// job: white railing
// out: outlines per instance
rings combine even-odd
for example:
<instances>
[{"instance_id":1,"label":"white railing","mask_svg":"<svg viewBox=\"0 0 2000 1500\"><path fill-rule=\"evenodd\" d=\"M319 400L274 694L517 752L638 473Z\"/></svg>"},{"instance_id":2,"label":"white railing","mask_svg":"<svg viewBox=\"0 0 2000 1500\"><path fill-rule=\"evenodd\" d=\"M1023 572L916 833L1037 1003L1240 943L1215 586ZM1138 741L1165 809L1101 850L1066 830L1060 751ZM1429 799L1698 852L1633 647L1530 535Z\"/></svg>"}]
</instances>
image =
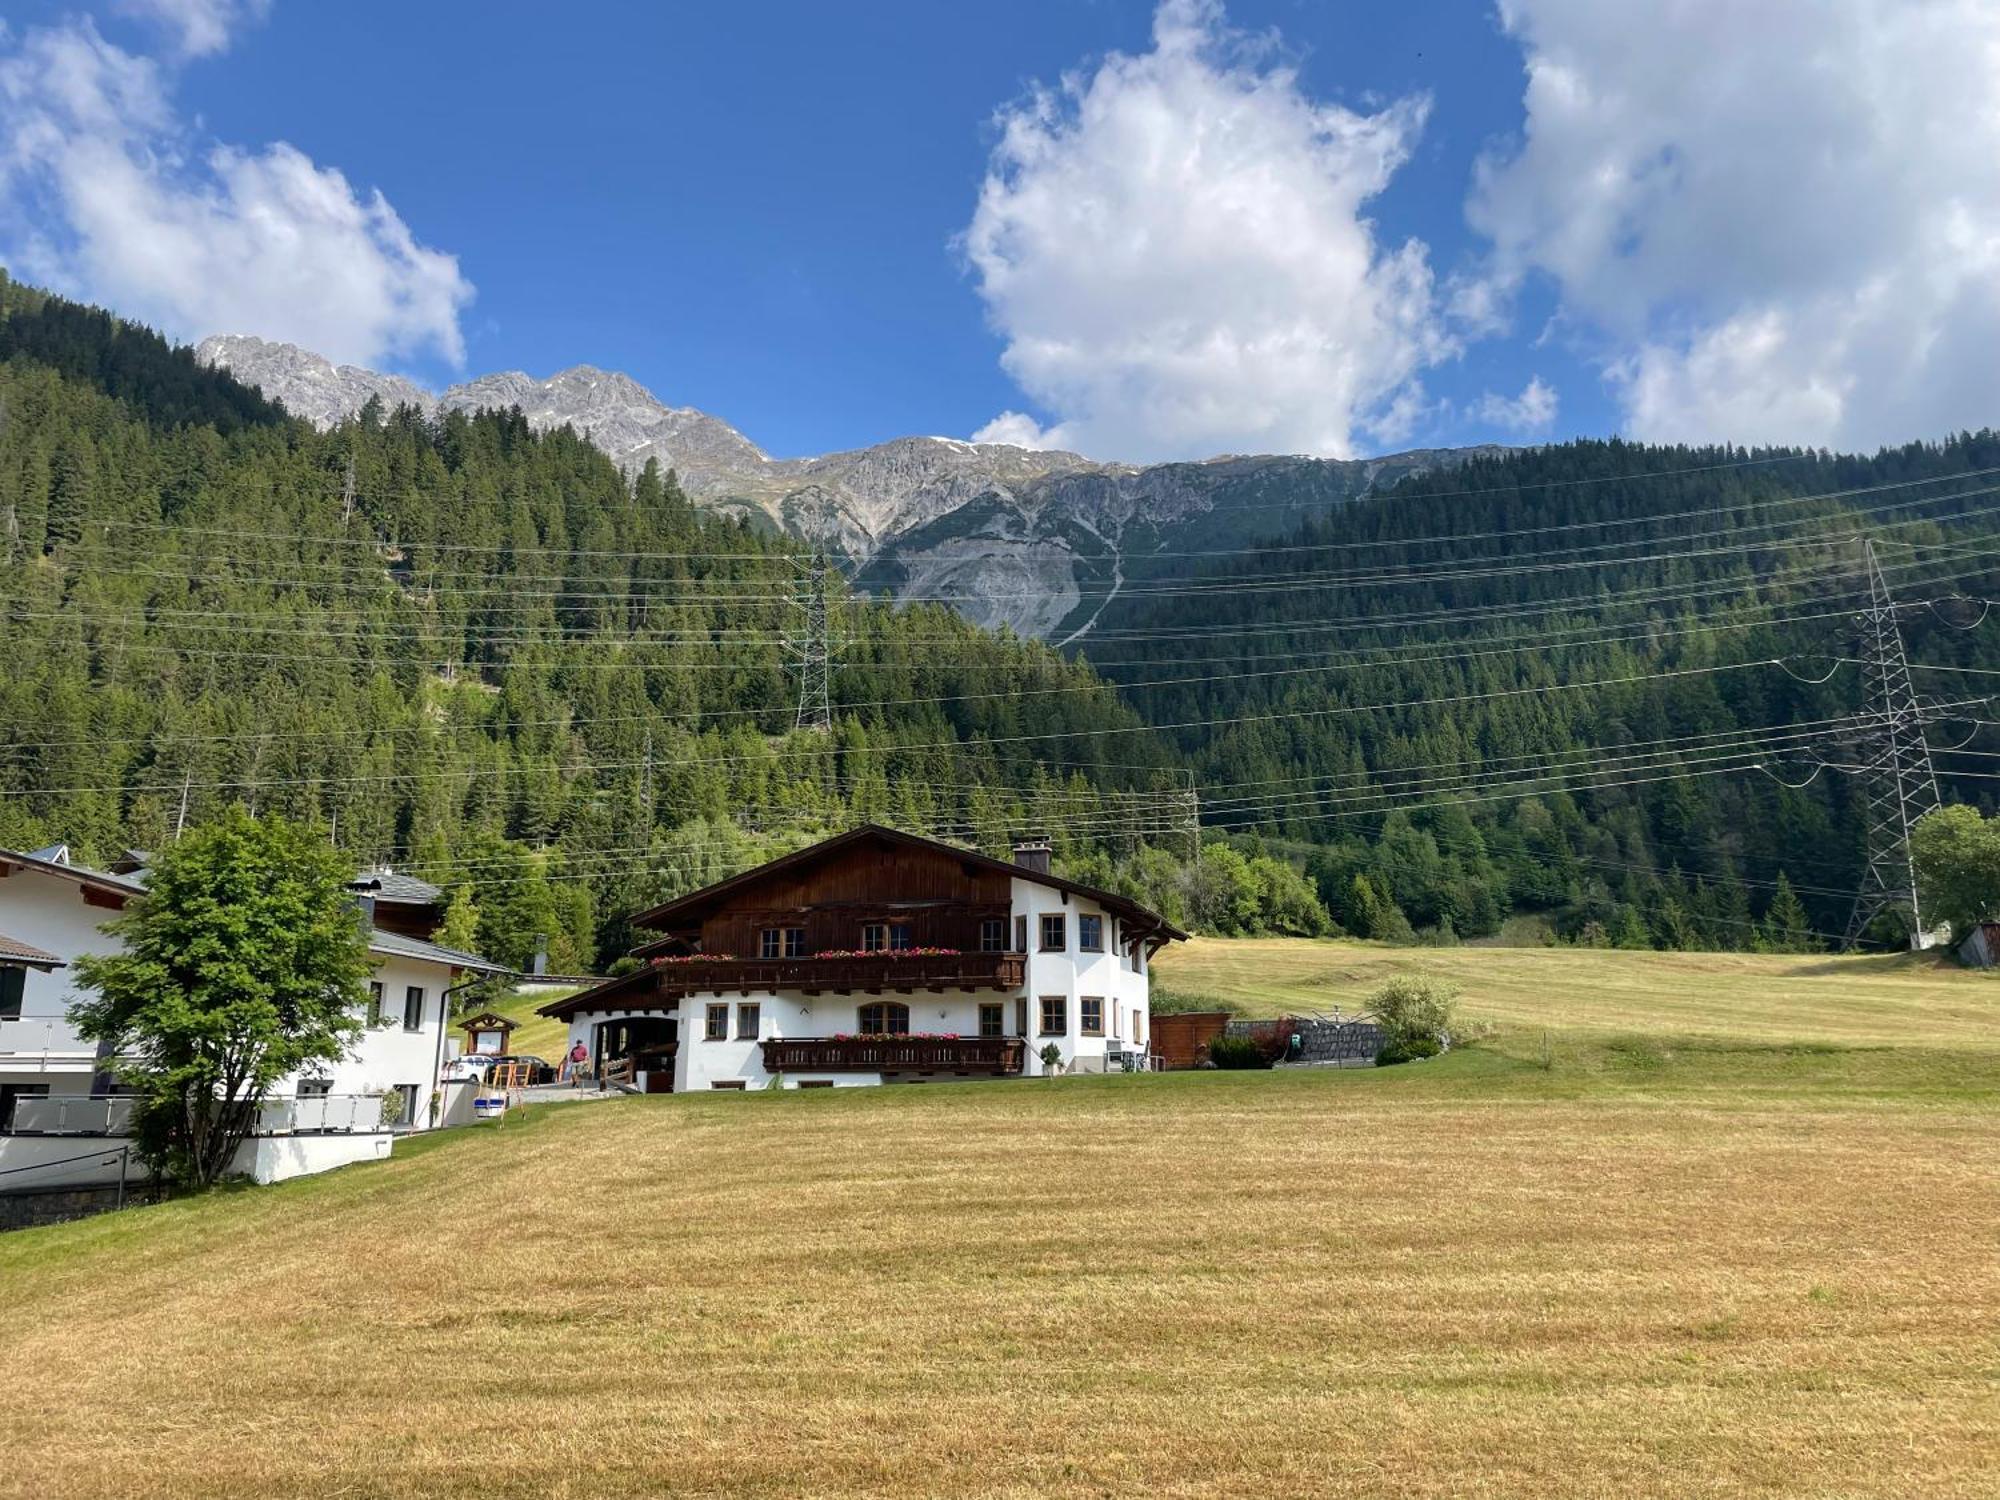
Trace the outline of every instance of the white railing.
<instances>
[{"instance_id":1,"label":"white railing","mask_svg":"<svg viewBox=\"0 0 2000 1500\"><path fill-rule=\"evenodd\" d=\"M333 1094L266 1100L250 1132L258 1136L307 1134L368 1133L409 1128L406 1121L394 1127L385 1124L382 1096L373 1094ZM134 1101L130 1095L78 1095L16 1098L10 1120L0 1120L0 1134L32 1135L123 1136L129 1134Z\"/></svg>"}]
</instances>

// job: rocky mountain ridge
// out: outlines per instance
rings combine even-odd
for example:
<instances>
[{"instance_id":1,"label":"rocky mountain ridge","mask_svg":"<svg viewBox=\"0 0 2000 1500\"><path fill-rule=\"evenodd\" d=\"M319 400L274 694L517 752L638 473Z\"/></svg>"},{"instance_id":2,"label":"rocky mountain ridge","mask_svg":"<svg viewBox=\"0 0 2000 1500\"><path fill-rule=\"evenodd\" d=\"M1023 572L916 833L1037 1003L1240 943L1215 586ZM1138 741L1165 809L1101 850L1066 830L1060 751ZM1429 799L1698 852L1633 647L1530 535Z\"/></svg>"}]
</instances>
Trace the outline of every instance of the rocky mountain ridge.
<instances>
[{"instance_id":1,"label":"rocky mountain ridge","mask_svg":"<svg viewBox=\"0 0 2000 1500\"><path fill-rule=\"evenodd\" d=\"M850 564L860 586L892 589L901 599L946 601L977 622L1063 642L1085 636L1105 605L1160 552L1232 547L1287 530L1300 516L1486 449L1426 450L1361 461L1266 455L1140 466L1093 461L1076 454L938 437L911 437L812 458L775 459L726 422L691 407L669 407L628 375L575 366L542 381L519 371L482 376L434 395L402 377L338 364L292 345L235 334L204 339L196 353L322 428L344 420L373 398L430 411L517 407L538 431L569 424L630 471L656 458L703 507L744 515L800 536L821 538Z\"/></svg>"}]
</instances>

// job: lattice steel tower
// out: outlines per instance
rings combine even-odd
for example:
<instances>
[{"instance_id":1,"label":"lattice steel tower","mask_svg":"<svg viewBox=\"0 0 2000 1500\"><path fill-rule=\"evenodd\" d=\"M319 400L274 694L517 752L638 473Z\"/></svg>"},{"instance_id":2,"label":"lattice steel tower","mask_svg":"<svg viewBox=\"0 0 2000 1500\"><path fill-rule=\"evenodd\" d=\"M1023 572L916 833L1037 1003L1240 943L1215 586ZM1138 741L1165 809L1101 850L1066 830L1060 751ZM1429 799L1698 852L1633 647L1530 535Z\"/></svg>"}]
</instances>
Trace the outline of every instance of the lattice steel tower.
<instances>
[{"instance_id":1,"label":"lattice steel tower","mask_svg":"<svg viewBox=\"0 0 2000 1500\"><path fill-rule=\"evenodd\" d=\"M1917 820L1941 804L1924 732L1922 710L1913 689L1897 619L1897 606L1882 575L1871 538L1862 544L1870 598L1859 618L1859 656L1862 666L1866 723L1857 740L1859 779L1868 820L1868 867L1848 927L1845 946L1852 948L1875 917L1888 909L1907 912L1913 950L1928 947L1931 942L1921 920L1909 834Z\"/></svg>"},{"instance_id":2,"label":"lattice steel tower","mask_svg":"<svg viewBox=\"0 0 2000 1500\"><path fill-rule=\"evenodd\" d=\"M793 599L794 627L784 641L800 681L795 728L827 731L831 725L830 696L831 645L829 619L828 578L830 563L823 544L816 544L810 559L796 562L799 572Z\"/></svg>"}]
</instances>

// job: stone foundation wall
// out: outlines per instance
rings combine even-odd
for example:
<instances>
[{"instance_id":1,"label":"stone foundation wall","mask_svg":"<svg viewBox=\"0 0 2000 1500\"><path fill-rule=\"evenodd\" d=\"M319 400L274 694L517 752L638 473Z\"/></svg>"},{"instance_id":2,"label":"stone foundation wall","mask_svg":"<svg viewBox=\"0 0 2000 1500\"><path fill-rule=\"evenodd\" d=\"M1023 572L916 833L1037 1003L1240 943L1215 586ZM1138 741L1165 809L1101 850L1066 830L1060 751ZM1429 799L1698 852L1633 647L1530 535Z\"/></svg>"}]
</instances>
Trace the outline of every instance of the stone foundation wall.
<instances>
[{"instance_id":1,"label":"stone foundation wall","mask_svg":"<svg viewBox=\"0 0 2000 1500\"><path fill-rule=\"evenodd\" d=\"M0 1194L0 1232L62 1222L115 1209L119 1191L113 1186L74 1188ZM139 1189L129 1188L126 1199L128 1205L141 1201Z\"/></svg>"}]
</instances>

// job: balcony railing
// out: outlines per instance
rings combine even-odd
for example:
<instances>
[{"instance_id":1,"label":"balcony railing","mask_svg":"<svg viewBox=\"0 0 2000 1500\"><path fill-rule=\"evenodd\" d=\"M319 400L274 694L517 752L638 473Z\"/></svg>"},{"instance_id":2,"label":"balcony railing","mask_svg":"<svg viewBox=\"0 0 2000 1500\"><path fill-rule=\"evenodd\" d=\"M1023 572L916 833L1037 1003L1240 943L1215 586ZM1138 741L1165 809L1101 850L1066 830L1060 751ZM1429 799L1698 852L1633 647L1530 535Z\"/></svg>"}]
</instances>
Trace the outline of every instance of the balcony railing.
<instances>
[{"instance_id":1,"label":"balcony railing","mask_svg":"<svg viewBox=\"0 0 2000 1500\"><path fill-rule=\"evenodd\" d=\"M995 1076L1019 1075L1024 1068L1025 1042L1019 1038L987 1038L858 1037L852 1038L801 1038L762 1041L764 1067L770 1072L900 1072L985 1074Z\"/></svg>"},{"instance_id":2,"label":"balcony railing","mask_svg":"<svg viewBox=\"0 0 2000 1500\"><path fill-rule=\"evenodd\" d=\"M14 1100L10 1119L0 1121L0 1134L122 1137L129 1134L135 1101L131 1095L80 1095L23 1097ZM330 1094L265 1101L250 1132L254 1135L365 1133L408 1128L406 1122L393 1127L384 1125L384 1108L381 1095Z\"/></svg>"},{"instance_id":3,"label":"balcony railing","mask_svg":"<svg viewBox=\"0 0 2000 1500\"><path fill-rule=\"evenodd\" d=\"M918 991L979 990L1019 991L1025 980L1025 957L1012 953L918 954L884 953L878 955L765 959L719 958L657 963L649 970L658 996L675 998L700 993L750 993L786 990L806 993L910 993Z\"/></svg>"},{"instance_id":4,"label":"balcony railing","mask_svg":"<svg viewBox=\"0 0 2000 1500\"><path fill-rule=\"evenodd\" d=\"M0 1132L15 1134L117 1136L128 1134L135 1100L130 1096L92 1096L79 1094L15 1098L10 1119L0 1120Z\"/></svg>"}]
</instances>

